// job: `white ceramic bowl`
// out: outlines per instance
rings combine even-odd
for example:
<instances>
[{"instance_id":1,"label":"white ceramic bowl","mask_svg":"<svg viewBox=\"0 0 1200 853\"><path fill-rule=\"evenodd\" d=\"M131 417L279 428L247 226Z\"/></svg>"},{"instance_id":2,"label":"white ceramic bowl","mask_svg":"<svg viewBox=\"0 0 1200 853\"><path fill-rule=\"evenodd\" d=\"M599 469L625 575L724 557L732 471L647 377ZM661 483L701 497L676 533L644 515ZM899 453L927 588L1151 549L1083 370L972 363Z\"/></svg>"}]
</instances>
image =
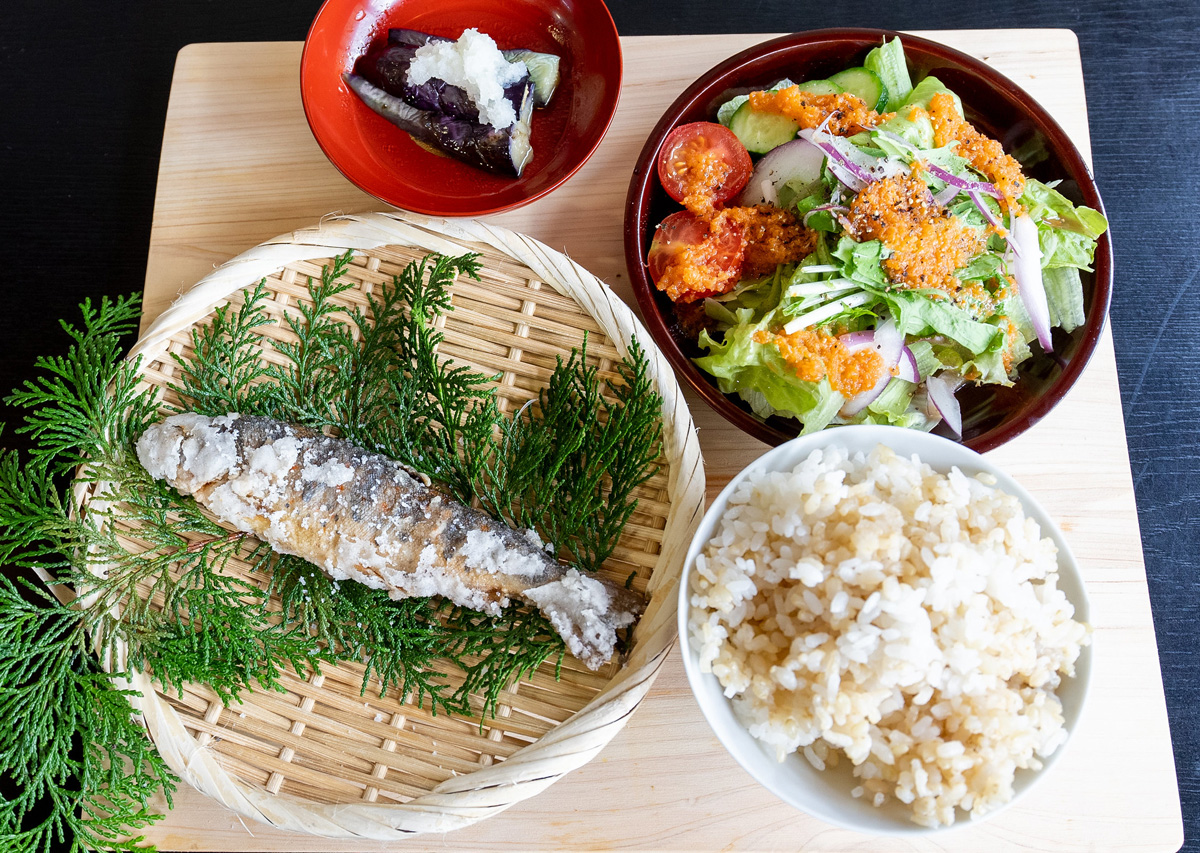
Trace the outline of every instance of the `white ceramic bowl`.
<instances>
[{"instance_id":1,"label":"white ceramic bowl","mask_svg":"<svg viewBox=\"0 0 1200 853\"><path fill-rule=\"evenodd\" d=\"M995 476L998 488L1019 498L1027 516L1037 520L1043 537L1051 537L1059 550L1059 585L1075 608L1075 619L1088 622L1088 601L1078 567L1061 532L1041 506L1018 483L979 454L956 442L917 431L885 426L845 426L797 438L770 450L738 474L709 507L687 554L680 590L679 631L687 677L704 715L722 744L745 770L770 791L795 808L829 823L865 833L906 835L942 832L973 823L960 810L957 822L952 827L926 828L911 822L908 807L892 798L878 809L867 798L855 799L849 793L859 782L852 777L850 761L842 760L837 767L818 772L801 754L794 753L781 763L776 761L774 751L753 738L739 722L715 675L700 672L697 652L690 646L687 629L690 577L697 555L710 539L737 484L752 472L789 470L818 448L836 446L867 453L878 444L887 445L904 458L914 454L943 474L956 466L970 477L983 471ZM1078 726L1090 678L1091 645L1084 647L1076 665L1076 676L1065 680L1056 693L1062 702L1068 735ZM1045 761L1042 771L1020 770L1014 782L1014 802L1051 769L1067 747L1063 744ZM998 808L983 819L998 814Z\"/></svg>"}]
</instances>

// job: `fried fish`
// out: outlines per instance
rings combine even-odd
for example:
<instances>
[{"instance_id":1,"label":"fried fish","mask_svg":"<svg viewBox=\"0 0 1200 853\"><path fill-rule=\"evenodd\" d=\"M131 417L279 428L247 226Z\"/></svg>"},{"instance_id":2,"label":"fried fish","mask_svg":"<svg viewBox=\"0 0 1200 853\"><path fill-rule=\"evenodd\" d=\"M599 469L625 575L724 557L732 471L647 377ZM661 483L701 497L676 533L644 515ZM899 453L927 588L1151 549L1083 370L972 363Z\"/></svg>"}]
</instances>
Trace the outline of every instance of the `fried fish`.
<instances>
[{"instance_id":1,"label":"fried fish","mask_svg":"<svg viewBox=\"0 0 1200 853\"><path fill-rule=\"evenodd\" d=\"M439 595L467 607L497 616L514 598L527 602L544 614L575 656L594 671L613 656L618 630L633 624L645 601L635 592L556 561L533 531L519 531L430 487L396 461L310 429L265 418L234 414L212 417L183 412L150 427L137 442L138 458L150 474L195 499L224 522L264 540L279 552L293 554L310 561L336 580L350 579L386 591L393 598Z\"/></svg>"}]
</instances>

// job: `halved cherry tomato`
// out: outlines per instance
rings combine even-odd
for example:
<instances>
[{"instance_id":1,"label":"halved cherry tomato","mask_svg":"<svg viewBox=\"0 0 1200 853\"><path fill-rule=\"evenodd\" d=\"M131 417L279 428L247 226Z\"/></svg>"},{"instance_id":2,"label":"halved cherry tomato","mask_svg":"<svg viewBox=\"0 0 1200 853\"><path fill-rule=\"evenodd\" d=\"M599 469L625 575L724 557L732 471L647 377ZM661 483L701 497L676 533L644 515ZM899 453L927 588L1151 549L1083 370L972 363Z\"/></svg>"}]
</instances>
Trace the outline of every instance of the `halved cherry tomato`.
<instances>
[{"instance_id":1,"label":"halved cherry tomato","mask_svg":"<svg viewBox=\"0 0 1200 853\"><path fill-rule=\"evenodd\" d=\"M726 292L735 286L741 273L745 245L741 230L736 225L720 217L711 222L688 211L679 211L665 218L655 231L647 259L650 275L658 289L666 291L672 301L689 302Z\"/></svg>"},{"instance_id":2,"label":"halved cherry tomato","mask_svg":"<svg viewBox=\"0 0 1200 853\"><path fill-rule=\"evenodd\" d=\"M688 201L706 200L712 205L720 205L737 196L748 182L753 172L753 165L747 150L732 132L722 125L709 122L695 122L676 127L666 138L660 150L657 166L659 178L665 190L673 199L691 207Z\"/></svg>"}]
</instances>

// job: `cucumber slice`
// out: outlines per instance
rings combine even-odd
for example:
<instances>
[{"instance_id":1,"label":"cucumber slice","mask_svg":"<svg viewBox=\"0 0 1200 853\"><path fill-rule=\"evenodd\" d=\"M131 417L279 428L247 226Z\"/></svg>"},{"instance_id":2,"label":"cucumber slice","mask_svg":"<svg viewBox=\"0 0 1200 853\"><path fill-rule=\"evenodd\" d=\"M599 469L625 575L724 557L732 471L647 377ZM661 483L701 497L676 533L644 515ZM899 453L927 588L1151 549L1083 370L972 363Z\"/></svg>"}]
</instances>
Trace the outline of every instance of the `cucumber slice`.
<instances>
[{"instance_id":1,"label":"cucumber slice","mask_svg":"<svg viewBox=\"0 0 1200 853\"><path fill-rule=\"evenodd\" d=\"M779 114L756 111L746 102L733 114L728 126L751 154L763 154L796 138L800 125L791 119Z\"/></svg>"},{"instance_id":2,"label":"cucumber slice","mask_svg":"<svg viewBox=\"0 0 1200 853\"><path fill-rule=\"evenodd\" d=\"M842 94L844 90L842 86L830 80L814 80L805 82L798 85L799 90L806 93L817 95L831 95Z\"/></svg>"},{"instance_id":3,"label":"cucumber slice","mask_svg":"<svg viewBox=\"0 0 1200 853\"><path fill-rule=\"evenodd\" d=\"M536 52L524 49L503 50L504 57L510 62L521 61L525 63L534 86L533 96L535 107L545 107L550 100L559 83L559 75L560 57L556 55Z\"/></svg>"},{"instance_id":4,"label":"cucumber slice","mask_svg":"<svg viewBox=\"0 0 1200 853\"><path fill-rule=\"evenodd\" d=\"M843 88L846 93L857 96L865 102L868 108L878 111L884 109L888 102L889 92L878 74L864 67L854 67L830 76L830 80Z\"/></svg>"}]
</instances>

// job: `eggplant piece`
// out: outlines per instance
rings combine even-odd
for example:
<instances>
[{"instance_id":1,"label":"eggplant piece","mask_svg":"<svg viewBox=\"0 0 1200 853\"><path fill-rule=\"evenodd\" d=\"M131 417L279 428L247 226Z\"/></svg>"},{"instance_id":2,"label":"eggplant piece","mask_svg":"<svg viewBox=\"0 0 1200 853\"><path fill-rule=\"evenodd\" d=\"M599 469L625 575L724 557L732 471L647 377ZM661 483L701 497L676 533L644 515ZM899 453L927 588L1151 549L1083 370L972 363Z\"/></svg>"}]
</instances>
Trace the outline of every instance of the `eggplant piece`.
<instances>
[{"instance_id":1,"label":"eggplant piece","mask_svg":"<svg viewBox=\"0 0 1200 853\"><path fill-rule=\"evenodd\" d=\"M404 28L389 28L388 33L388 44L396 46L420 47L430 42L447 42L452 40L448 38L434 35L415 30Z\"/></svg>"},{"instance_id":2,"label":"eggplant piece","mask_svg":"<svg viewBox=\"0 0 1200 853\"><path fill-rule=\"evenodd\" d=\"M534 85L534 106L539 108L547 105L552 97L560 80L560 57L554 54L536 52L526 49L510 49L501 51L505 59L511 62L524 61ZM415 49L431 42L447 42L453 40L413 30L401 28L391 28L388 32L388 45L393 47Z\"/></svg>"},{"instance_id":3,"label":"eggplant piece","mask_svg":"<svg viewBox=\"0 0 1200 853\"><path fill-rule=\"evenodd\" d=\"M505 90L517 109L518 120L510 128L499 130L489 125L432 110L422 110L389 93L358 74L344 73L342 77L347 86L374 112L411 135L416 139L467 163L497 174L519 177L533 155L530 140L530 122L533 106L533 83L527 79Z\"/></svg>"},{"instance_id":4,"label":"eggplant piece","mask_svg":"<svg viewBox=\"0 0 1200 853\"><path fill-rule=\"evenodd\" d=\"M373 85L421 110L433 111L472 121L479 121L479 111L466 91L436 78L431 79L419 85L413 85L408 82L408 71L414 56L416 48L407 45L401 46L393 45L369 53L357 60L354 71ZM510 98L516 107L518 102Z\"/></svg>"}]
</instances>

